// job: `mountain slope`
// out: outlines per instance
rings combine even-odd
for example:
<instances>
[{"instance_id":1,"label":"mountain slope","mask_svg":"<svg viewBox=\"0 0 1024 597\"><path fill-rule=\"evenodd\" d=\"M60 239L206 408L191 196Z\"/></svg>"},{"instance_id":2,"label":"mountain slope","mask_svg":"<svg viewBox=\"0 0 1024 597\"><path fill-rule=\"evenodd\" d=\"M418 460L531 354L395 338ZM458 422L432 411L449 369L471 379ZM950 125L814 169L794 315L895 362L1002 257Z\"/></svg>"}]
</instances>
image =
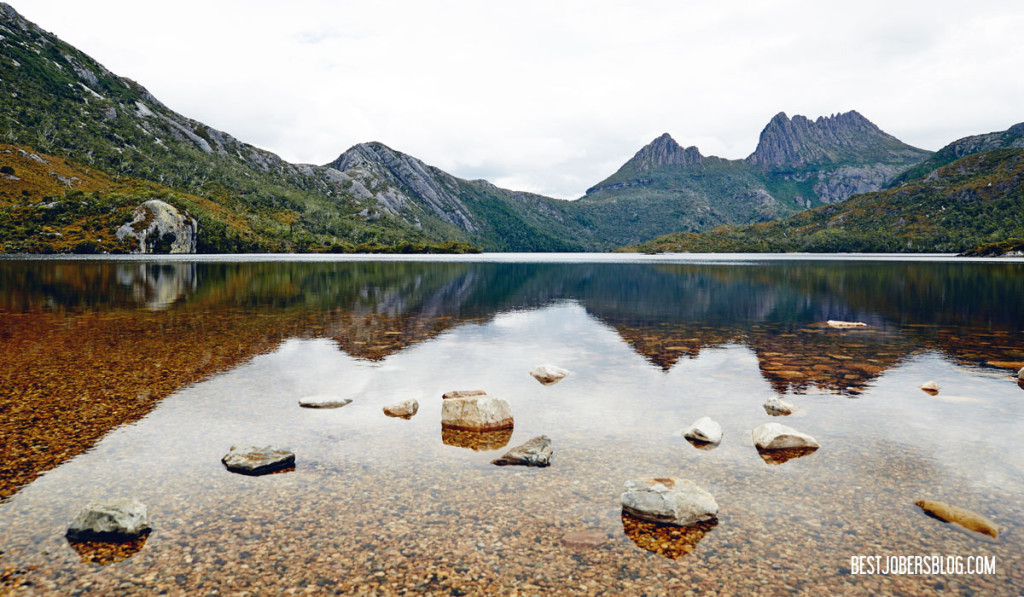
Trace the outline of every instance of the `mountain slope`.
<instances>
[{"instance_id":1,"label":"mountain slope","mask_svg":"<svg viewBox=\"0 0 1024 597\"><path fill-rule=\"evenodd\" d=\"M888 186L896 186L926 176L939 168L968 155L1004 148L1024 148L1024 123L1019 123L1004 131L994 132L985 134L970 136L954 141L941 149L926 160L907 170L891 182Z\"/></svg>"},{"instance_id":2,"label":"mountain slope","mask_svg":"<svg viewBox=\"0 0 1024 597\"><path fill-rule=\"evenodd\" d=\"M737 227L724 227L701 234L684 233L664 236L639 245L634 249L652 252L961 252L984 244L1024 238L1024 148L1011 147L971 153L897 187L853 197L844 202L806 211L778 221ZM961 139L935 155L948 155L964 145Z\"/></svg>"}]
</instances>

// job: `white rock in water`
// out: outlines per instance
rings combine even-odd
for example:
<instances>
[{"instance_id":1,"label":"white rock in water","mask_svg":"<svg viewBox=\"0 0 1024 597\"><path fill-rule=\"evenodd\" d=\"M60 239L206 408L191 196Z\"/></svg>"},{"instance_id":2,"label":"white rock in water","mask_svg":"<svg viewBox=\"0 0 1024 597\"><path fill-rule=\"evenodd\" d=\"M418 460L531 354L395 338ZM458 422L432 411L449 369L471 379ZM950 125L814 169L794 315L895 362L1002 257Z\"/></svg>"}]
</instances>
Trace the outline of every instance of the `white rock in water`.
<instances>
[{"instance_id":1,"label":"white rock in water","mask_svg":"<svg viewBox=\"0 0 1024 597\"><path fill-rule=\"evenodd\" d=\"M934 381L928 381L920 386L920 389L926 392L933 394L937 394L940 390L940 386Z\"/></svg>"},{"instance_id":2,"label":"white rock in water","mask_svg":"<svg viewBox=\"0 0 1024 597\"><path fill-rule=\"evenodd\" d=\"M1018 371L1017 375L1018 379L1023 380L1024 380L1024 367L1023 367Z\"/></svg>"},{"instance_id":3,"label":"white rock in water","mask_svg":"<svg viewBox=\"0 0 1024 597\"><path fill-rule=\"evenodd\" d=\"M393 417L410 418L418 412L418 401L414 400L406 400L383 407L383 412L388 416Z\"/></svg>"},{"instance_id":4,"label":"white rock in water","mask_svg":"<svg viewBox=\"0 0 1024 597\"><path fill-rule=\"evenodd\" d=\"M529 374L541 383L545 385L550 385L559 381L570 374L570 371L550 364L545 364L535 368Z\"/></svg>"},{"instance_id":5,"label":"white rock in water","mask_svg":"<svg viewBox=\"0 0 1024 597\"><path fill-rule=\"evenodd\" d=\"M115 234L118 239L135 238L139 244L135 252L143 254L162 253L196 253L198 226L196 219L178 211L175 207L161 200L153 199L140 204L133 213L133 219L118 228Z\"/></svg>"},{"instance_id":6,"label":"white rock in water","mask_svg":"<svg viewBox=\"0 0 1024 597\"><path fill-rule=\"evenodd\" d=\"M689 480L672 478L641 478L625 482L625 490L621 497L623 510L639 518L655 522L680 526L688 526L717 517L718 506L712 495Z\"/></svg>"},{"instance_id":7,"label":"white rock in water","mask_svg":"<svg viewBox=\"0 0 1024 597\"><path fill-rule=\"evenodd\" d=\"M261 475L294 466L295 462L295 455L291 451L275 449L271 447L237 446L231 446L229 453L222 458L222 462L229 471L252 476Z\"/></svg>"},{"instance_id":8,"label":"white rock in water","mask_svg":"<svg viewBox=\"0 0 1024 597\"><path fill-rule=\"evenodd\" d=\"M768 423L755 428L752 432L752 438L755 446L761 450L772 450L802 448L818 448L819 444L813 437L781 424L775 423Z\"/></svg>"},{"instance_id":9,"label":"white rock in water","mask_svg":"<svg viewBox=\"0 0 1024 597\"><path fill-rule=\"evenodd\" d=\"M861 322L851 322L835 320L828 320L827 323L828 326L834 328L843 328L866 327L868 324Z\"/></svg>"},{"instance_id":10,"label":"white rock in water","mask_svg":"<svg viewBox=\"0 0 1024 597\"><path fill-rule=\"evenodd\" d=\"M113 500L93 501L79 512L67 530L66 537L73 541L124 541L133 539L150 530L146 506L135 499L111 499Z\"/></svg>"},{"instance_id":11,"label":"white rock in water","mask_svg":"<svg viewBox=\"0 0 1024 597\"><path fill-rule=\"evenodd\" d=\"M534 438L519 446L512 448L501 457L490 462L496 465L519 465L541 467L548 467L553 452L550 438L543 435Z\"/></svg>"},{"instance_id":12,"label":"white rock in water","mask_svg":"<svg viewBox=\"0 0 1024 597\"><path fill-rule=\"evenodd\" d=\"M716 444L720 443L723 435L722 429L720 424L710 418L705 416L700 418L689 427L683 431L684 437L695 441Z\"/></svg>"},{"instance_id":13,"label":"white rock in water","mask_svg":"<svg viewBox=\"0 0 1024 597\"><path fill-rule=\"evenodd\" d=\"M791 404L783 400L776 396L772 396L766 400L763 406L767 413L774 416L783 416L792 414L795 407Z\"/></svg>"},{"instance_id":14,"label":"white rock in water","mask_svg":"<svg viewBox=\"0 0 1024 597\"><path fill-rule=\"evenodd\" d=\"M327 409L339 408L351 403L353 399L343 399L335 396L327 395L317 395L304 398L299 401L299 406L304 408Z\"/></svg>"},{"instance_id":15,"label":"white rock in water","mask_svg":"<svg viewBox=\"0 0 1024 597\"><path fill-rule=\"evenodd\" d=\"M448 397L451 393L445 394L446 398L442 404L442 427L478 431L486 431L512 428L514 424L511 408L508 402L502 399L474 391L462 393L463 395L456 397Z\"/></svg>"}]
</instances>

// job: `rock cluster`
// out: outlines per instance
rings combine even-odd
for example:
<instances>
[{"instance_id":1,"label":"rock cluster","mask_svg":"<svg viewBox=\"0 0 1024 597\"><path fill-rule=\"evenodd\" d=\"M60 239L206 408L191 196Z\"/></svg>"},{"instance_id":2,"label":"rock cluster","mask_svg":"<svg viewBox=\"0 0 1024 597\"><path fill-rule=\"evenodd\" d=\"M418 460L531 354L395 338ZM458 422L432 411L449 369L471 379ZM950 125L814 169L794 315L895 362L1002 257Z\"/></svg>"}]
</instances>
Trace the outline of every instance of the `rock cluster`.
<instances>
[{"instance_id":1,"label":"rock cluster","mask_svg":"<svg viewBox=\"0 0 1024 597\"><path fill-rule=\"evenodd\" d=\"M146 505L134 499L112 499L91 502L78 513L66 532L66 537L71 541L99 541L120 542L134 539L150 530Z\"/></svg>"},{"instance_id":2,"label":"rock cluster","mask_svg":"<svg viewBox=\"0 0 1024 597\"><path fill-rule=\"evenodd\" d=\"M551 439L544 435L534 438L523 444L512 448L501 457L491 462L496 465L518 465L540 467L549 467L552 454Z\"/></svg>"},{"instance_id":3,"label":"rock cluster","mask_svg":"<svg viewBox=\"0 0 1024 597\"><path fill-rule=\"evenodd\" d=\"M689 480L673 478L641 478L626 482L621 499L623 510L638 518L663 524L686 526L717 518L718 505L712 495Z\"/></svg>"},{"instance_id":4,"label":"rock cluster","mask_svg":"<svg viewBox=\"0 0 1024 597\"><path fill-rule=\"evenodd\" d=\"M222 458L222 462L229 471L252 476L262 475L293 467L295 463L295 455L291 451L276 449L269 447L239 446L232 446L228 454Z\"/></svg>"}]
</instances>

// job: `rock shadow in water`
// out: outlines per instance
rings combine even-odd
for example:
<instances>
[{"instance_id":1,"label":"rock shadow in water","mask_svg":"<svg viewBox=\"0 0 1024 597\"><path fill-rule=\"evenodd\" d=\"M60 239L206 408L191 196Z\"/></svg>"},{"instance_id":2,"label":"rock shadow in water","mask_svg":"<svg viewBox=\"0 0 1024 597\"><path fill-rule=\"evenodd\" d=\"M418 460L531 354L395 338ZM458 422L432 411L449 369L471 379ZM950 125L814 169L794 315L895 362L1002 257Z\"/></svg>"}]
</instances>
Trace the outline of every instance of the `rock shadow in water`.
<instances>
[{"instance_id":1,"label":"rock shadow in water","mask_svg":"<svg viewBox=\"0 0 1024 597\"><path fill-rule=\"evenodd\" d=\"M641 519L623 511L621 516L624 533L628 538L640 548L673 560L678 559L692 552L705 535L713 530L718 524L717 519L701 522L685 527L655 523Z\"/></svg>"}]
</instances>

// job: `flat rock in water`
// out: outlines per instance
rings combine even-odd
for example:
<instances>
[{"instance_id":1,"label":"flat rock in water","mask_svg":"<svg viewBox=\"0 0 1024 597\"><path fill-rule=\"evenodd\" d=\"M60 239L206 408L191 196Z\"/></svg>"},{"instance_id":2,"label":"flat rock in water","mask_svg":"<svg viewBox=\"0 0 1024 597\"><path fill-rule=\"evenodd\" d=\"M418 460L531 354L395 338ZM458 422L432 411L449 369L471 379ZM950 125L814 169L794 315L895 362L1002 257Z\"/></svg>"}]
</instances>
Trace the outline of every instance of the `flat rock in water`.
<instances>
[{"instance_id":1,"label":"flat rock in water","mask_svg":"<svg viewBox=\"0 0 1024 597\"><path fill-rule=\"evenodd\" d=\"M861 322L852 322L836 320L828 320L827 324L829 327L842 329L849 328L853 328L866 327L868 324Z\"/></svg>"},{"instance_id":2,"label":"flat rock in water","mask_svg":"<svg viewBox=\"0 0 1024 597\"><path fill-rule=\"evenodd\" d=\"M621 498L623 510L638 518L658 523L687 526L717 518L718 506L712 495L689 480L673 478L641 478L626 482Z\"/></svg>"},{"instance_id":3,"label":"flat rock in water","mask_svg":"<svg viewBox=\"0 0 1024 597\"><path fill-rule=\"evenodd\" d=\"M791 404L783 400L776 396L772 396L765 401L763 407L767 413L773 416L786 416L792 414L795 407Z\"/></svg>"},{"instance_id":4,"label":"flat rock in water","mask_svg":"<svg viewBox=\"0 0 1024 597\"><path fill-rule=\"evenodd\" d=\"M222 458L222 462L229 471L252 476L261 475L292 467L295 463L295 455L291 451L275 449L271 447L237 446L232 446L228 454Z\"/></svg>"},{"instance_id":5,"label":"flat rock in water","mask_svg":"<svg viewBox=\"0 0 1024 597\"><path fill-rule=\"evenodd\" d=\"M488 431L512 428L514 424L511 408L508 402L502 399L488 395L481 391L475 391L471 393L459 392L457 396L453 391L446 394L442 406L442 427L446 428L479 431Z\"/></svg>"},{"instance_id":6,"label":"flat rock in water","mask_svg":"<svg viewBox=\"0 0 1024 597\"><path fill-rule=\"evenodd\" d=\"M305 398L299 401L299 406L304 408L319 409L331 409L343 407L351 403L352 399L326 395L319 395Z\"/></svg>"},{"instance_id":7,"label":"flat rock in water","mask_svg":"<svg viewBox=\"0 0 1024 597\"><path fill-rule=\"evenodd\" d=\"M443 394L442 397L445 400L449 399L473 397L474 396L481 396L486 395L486 392L482 390L459 390L455 391L450 391Z\"/></svg>"},{"instance_id":8,"label":"flat rock in water","mask_svg":"<svg viewBox=\"0 0 1024 597\"><path fill-rule=\"evenodd\" d=\"M570 371L550 364L546 364L537 367L529 373L543 385L550 385L559 381L571 373Z\"/></svg>"},{"instance_id":9,"label":"flat rock in water","mask_svg":"<svg viewBox=\"0 0 1024 597\"><path fill-rule=\"evenodd\" d=\"M710 418L705 416L700 418L689 427L683 431L683 436L688 439L709 444L718 444L722 441L723 432L720 424Z\"/></svg>"},{"instance_id":10,"label":"flat rock in water","mask_svg":"<svg viewBox=\"0 0 1024 597\"><path fill-rule=\"evenodd\" d=\"M135 499L113 499L91 502L78 513L66 532L66 537L72 541L94 541L119 542L131 540L150 530L146 506Z\"/></svg>"},{"instance_id":11,"label":"flat rock in water","mask_svg":"<svg viewBox=\"0 0 1024 597\"><path fill-rule=\"evenodd\" d=\"M551 440L546 436L542 435L534 438L523 444L511 449L499 458L492 461L494 465L519 465L541 467L549 466L552 453Z\"/></svg>"},{"instance_id":12,"label":"flat rock in water","mask_svg":"<svg viewBox=\"0 0 1024 597\"><path fill-rule=\"evenodd\" d=\"M945 522L956 524L968 530L981 533L997 539L1000 531L998 526L987 518L969 510L941 502L929 500L918 500L915 504L927 514Z\"/></svg>"},{"instance_id":13,"label":"flat rock in water","mask_svg":"<svg viewBox=\"0 0 1024 597\"><path fill-rule=\"evenodd\" d=\"M756 448L760 450L778 450L800 448L818 448L819 444L813 437L781 424L775 423L768 423L755 428L752 432L752 439Z\"/></svg>"},{"instance_id":14,"label":"flat rock in water","mask_svg":"<svg viewBox=\"0 0 1024 597\"><path fill-rule=\"evenodd\" d=\"M938 394L940 390L940 386L934 381L928 381L921 385L920 389L930 394L934 395Z\"/></svg>"},{"instance_id":15,"label":"flat rock in water","mask_svg":"<svg viewBox=\"0 0 1024 597\"><path fill-rule=\"evenodd\" d=\"M410 418L418 412L418 401L414 400L406 400L394 404L383 407L383 411L385 415L392 417Z\"/></svg>"}]
</instances>

